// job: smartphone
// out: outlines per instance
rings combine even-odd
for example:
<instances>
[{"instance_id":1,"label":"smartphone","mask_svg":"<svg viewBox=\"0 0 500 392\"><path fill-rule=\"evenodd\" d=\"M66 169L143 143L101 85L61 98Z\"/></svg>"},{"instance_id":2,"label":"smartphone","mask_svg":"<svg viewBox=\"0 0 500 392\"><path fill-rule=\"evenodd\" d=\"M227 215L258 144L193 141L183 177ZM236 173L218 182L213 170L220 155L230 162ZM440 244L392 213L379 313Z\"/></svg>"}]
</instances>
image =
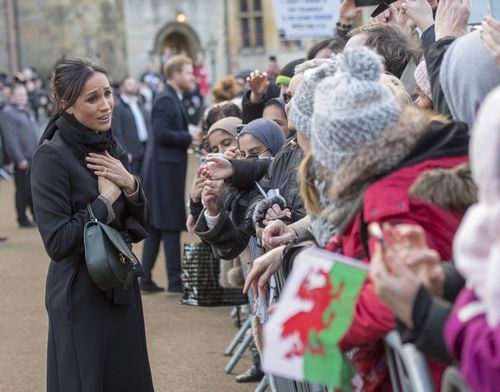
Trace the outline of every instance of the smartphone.
<instances>
[{"instance_id":1,"label":"smartphone","mask_svg":"<svg viewBox=\"0 0 500 392\"><path fill-rule=\"evenodd\" d=\"M375 17L389 8L391 4L398 0L355 0L355 5L358 7L373 6L377 6L377 7L373 12L370 17Z\"/></svg>"},{"instance_id":2,"label":"smartphone","mask_svg":"<svg viewBox=\"0 0 500 392\"><path fill-rule=\"evenodd\" d=\"M377 6L381 4L381 1L379 0L355 0L355 3L356 7L371 6Z\"/></svg>"},{"instance_id":3,"label":"smartphone","mask_svg":"<svg viewBox=\"0 0 500 392\"><path fill-rule=\"evenodd\" d=\"M200 164L200 166L202 166L206 165L206 162L207 158L208 157L204 156L199 158Z\"/></svg>"},{"instance_id":4,"label":"smartphone","mask_svg":"<svg viewBox=\"0 0 500 392\"><path fill-rule=\"evenodd\" d=\"M472 0L471 14L469 20L469 25L480 25L484 19L485 16L489 15L498 20L500 20L500 2L497 0Z\"/></svg>"},{"instance_id":5,"label":"smartphone","mask_svg":"<svg viewBox=\"0 0 500 392\"><path fill-rule=\"evenodd\" d=\"M208 158L213 157L220 158L224 158L224 154L222 153L209 153L207 156Z\"/></svg>"}]
</instances>

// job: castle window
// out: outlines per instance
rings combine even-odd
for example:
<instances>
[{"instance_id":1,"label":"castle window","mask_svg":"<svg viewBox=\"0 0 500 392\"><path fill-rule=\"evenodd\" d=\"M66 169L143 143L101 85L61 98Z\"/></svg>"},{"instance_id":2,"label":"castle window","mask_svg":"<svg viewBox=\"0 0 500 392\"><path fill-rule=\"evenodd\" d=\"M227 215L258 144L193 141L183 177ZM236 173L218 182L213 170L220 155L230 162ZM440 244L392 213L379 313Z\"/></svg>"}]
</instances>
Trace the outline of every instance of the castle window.
<instances>
[{"instance_id":1,"label":"castle window","mask_svg":"<svg viewBox=\"0 0 500 392\"><path fill-rule=\"evenodd\" d=\"M240 0L240 15L242 38L242 46L245 48L255 48L264 47L264 27L261 0Z\"/></svg>"}]
</instances>

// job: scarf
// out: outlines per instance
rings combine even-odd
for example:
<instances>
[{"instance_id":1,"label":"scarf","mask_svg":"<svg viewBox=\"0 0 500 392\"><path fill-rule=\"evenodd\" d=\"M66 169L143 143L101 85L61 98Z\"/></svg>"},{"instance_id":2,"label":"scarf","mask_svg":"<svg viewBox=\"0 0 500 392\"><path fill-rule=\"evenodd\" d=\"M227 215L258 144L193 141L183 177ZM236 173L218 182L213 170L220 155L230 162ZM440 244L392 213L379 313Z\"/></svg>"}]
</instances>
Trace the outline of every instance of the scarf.
<instances>
[{"instance_id":1,"label":"scarf","mask_svg":"<svg viewBox=\"0 0 500 392\"><path fill-rule=\"evenodd\" d=\"M310 225L310 230L314 237L316 242L319 246L324 248L335 232L336 228L334 224L328 220L328 214L321 214L317 216L310 215L311 222ZM328 181L322 176L320 177L315 175L315 181L314 179L315 187L318 192L321 211L326 211L330 206L330 202L327 196L328 192ZM313 165L310 170L318 173Z\"/></svg>"},{"instance_id":2,"label":"scarf","mask_svg":"<svg viewBox=\"0 0 500 392\"><path fill-rule=\"evenodd\" d=\"M89 153L103 153L106 151L115 158L118 158L117 146L116 146L111 129L105 132L97 132L83 125L74 116L64 113L56 122L56 127L65 143L68 144L75 153L80 161L84 162Z\"/></svg>"},{"instance_id":3,"label":"scarf","mask_svg":"<svg viewBox=\"0 0 500 392\"><path fill-rule=\"evenodd\" d=\"M97 132L83 125L72 115L65 113L62 115L56 112L51 117L39 141L38 146L42 145L47 140L51 140L58 131L65 143L69 145L78 158L81 163L85 166L85 159L89 153L104 153L106 150L113 157L120 159L117 143L114 138L111 129L105 132ZM28 169L28 173L30 173L31 165Z\"/></svg>"},{"instance_id":4,"label":"scarf","mask_svg":"<svg viewBox=\"0 0 500 392\"><path fill-rule=\"evenodd\" d=\"M496 328L500 322L500 286L497 281L500 276L500 168L498 163L500 158L500 118L497 113L500 103L500 88L497 88L484 102L479 112L475 128L472 134L470 157L473 178L478 187L478 202L468 210L455 237L453 252L457 268L463 275L469 288L473 289L484 309L486 320L490 328Z\"/></svg>"},{"instance_id":5,"label":"scarf","mask_svg":"<svg viewBox=\"0 0 500 392\"><path fill-rule=\"evenodd\" d=\"M40 138L38 145L42 145L47 140L51 140L58 130L62 138L77 154L80 160L84 160L87 155L91 152L100 153L107 151L114 157L118 158L118 150L116 141L114 139L111 128L105 132L97 132L83 125L72 115L65 113L61 115L57 112L52 114L46 127Z\"/></svg>"}]
</instances>

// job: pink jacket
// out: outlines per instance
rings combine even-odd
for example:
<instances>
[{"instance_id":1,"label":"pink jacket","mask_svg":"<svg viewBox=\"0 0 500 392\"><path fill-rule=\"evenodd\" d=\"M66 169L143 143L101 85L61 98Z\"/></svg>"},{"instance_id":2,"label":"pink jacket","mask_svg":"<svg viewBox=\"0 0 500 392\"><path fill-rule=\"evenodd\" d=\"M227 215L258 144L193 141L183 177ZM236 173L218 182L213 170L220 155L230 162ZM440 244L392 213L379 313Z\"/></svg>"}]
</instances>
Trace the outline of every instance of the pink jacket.
<instances>
[{"instance_id":1,"label":"pink jacket","mask_svg":"<svg viewBox=\"0 0 500 392\"><path fill-rule=\"evenodd\" d=\"M460 364L460 370L464 379L473 391L489 392L498 391L500 384L500 324L493 329L488 326L484 312L479 305L476 294L471 289L464 289L458 297L452 314L448 320L445 329L445 339L450 353Z\"/></svg>"}]
</instances>

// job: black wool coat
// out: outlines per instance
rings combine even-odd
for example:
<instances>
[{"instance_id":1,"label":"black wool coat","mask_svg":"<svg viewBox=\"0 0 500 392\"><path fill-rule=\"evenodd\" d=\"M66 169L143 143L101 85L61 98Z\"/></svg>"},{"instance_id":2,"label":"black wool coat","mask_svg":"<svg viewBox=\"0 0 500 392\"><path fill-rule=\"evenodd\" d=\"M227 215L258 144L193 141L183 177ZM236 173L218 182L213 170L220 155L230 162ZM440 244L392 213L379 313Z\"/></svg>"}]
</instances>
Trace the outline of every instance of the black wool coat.
<instances>
[{"instance_id":1,"label":"black wool coat","mask_svg":"<svg viewBox=\"0 0 500 392\"><path fill-rule=\"evenodd\" d=\"M35 217L46 251L51 259L47 278L45 302L48 313L49 325L47 371L47 392L64 392L153 391L153 387L147 351L142 304L137 278L129 290L102 291L91 280L85 264L83 238L84 226L90 219L86 206L89 202L97 219L106 224L108 213L105 205L99 198L97 179L64 141L57 130L52 139L43 143L36 151L31 162L31 180ZM117 217L110 225L121 232L128 241L137 242L145 237L149 228L149 206L140 186L138 198L134 200L123 195L112 205ZM126 154L121 149L120 158L127 168Z\"/></svg>"},{"instance_id":2,"label":"black wool coat","mask_svg":"<svg viewBox=\"0 0 500 392\"><path fill-rule=\"evenodd\" d=\"M187 163L187 150L192 141L188 128L188 120L182 103L171 86L167 85L165 89L155 100L152 112L152 132L148 141L145 159L141 176L144 180L144 187L147 197L151 204L152 220L152 226L157 229L178 232L185 230L186 215L185 190Z\"/></svg>"}]
</instances>

